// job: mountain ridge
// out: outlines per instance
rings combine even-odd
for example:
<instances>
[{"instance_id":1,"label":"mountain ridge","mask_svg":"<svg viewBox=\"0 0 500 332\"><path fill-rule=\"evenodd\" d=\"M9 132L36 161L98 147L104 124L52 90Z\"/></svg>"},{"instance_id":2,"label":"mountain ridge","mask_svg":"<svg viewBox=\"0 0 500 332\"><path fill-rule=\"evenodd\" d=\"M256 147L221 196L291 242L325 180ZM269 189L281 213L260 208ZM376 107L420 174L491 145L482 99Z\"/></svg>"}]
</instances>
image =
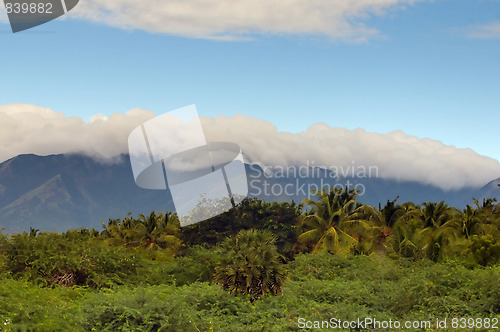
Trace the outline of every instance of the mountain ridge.
<instances>
[{"instance_id":1,"label":"mountain ridge","mask_svg":"<svg viewBox=\"0 0 500 332\"><path fill-rule=\"evenodd\" d=\"M168 190L148 190L140 188L135 184L128 155L120 155L121 162L104 163L87 156L76 154L40 156L31 154L17 156L0 164L0 229L5 228L7 233L27 231L31 227L43 230L63 231L68 229L84 227L101 229L101 223L113 218L123 218L130 212L135 215L140 213L147 214L152 211L175 211L170 194ZM412 201L417 204L427 201L439 201L444 200L450 205L462 208L467 204L472 204L472 197L479 199L493 197L500 197L499 179L494 180L479 189L471 187L453 191L445 191L436 187L415 182L370 178L365 179L332 177L325 171L323 178L283 177L269 177L260 166L246 164L249 188L249 197L254 197L268 201L290 201L301 202L303 198L310 197L309 189L319 189L322 184L342 186L349 181L362 187L366 191L358 197L360 202L376 206L399 196L399 202ZM267 187L276 190L266 194L263 189ZM284 188L290 189L291 191L285 193Z\"/></svg>"}]
</instances>

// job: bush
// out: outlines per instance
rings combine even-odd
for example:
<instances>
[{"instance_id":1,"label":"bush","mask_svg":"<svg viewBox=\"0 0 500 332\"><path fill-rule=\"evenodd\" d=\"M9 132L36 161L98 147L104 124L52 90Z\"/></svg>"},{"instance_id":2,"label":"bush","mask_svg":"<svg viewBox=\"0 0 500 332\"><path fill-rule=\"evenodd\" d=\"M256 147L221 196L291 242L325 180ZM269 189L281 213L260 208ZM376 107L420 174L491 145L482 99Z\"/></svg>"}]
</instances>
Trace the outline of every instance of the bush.
<instances>
[{"instance_id":1,"label":"bush","mask_svg":"<svg viewBox=\"0 0 500 332\"><path fill-rule=\"evenodd\" d=\"M498 317L500 313L500 266L469 268L459 261L436 263L429 261L390 260L382 256L339 256L324 254L303 254L289 266L292 277L283 288L282 294L277 296L261 295L261 301L252 301L252 295L233 295L211 282L196 282L180 286L173 285L135 286L127 282L127 286L116 286L110 289L70 288L55 286L51 288L34 286L31 282L6 278L0 281L0 319L8 324L7 328L14 331L180 331L298 331L298 317L313 320L328 320L332 318L347 320L370 317L380 320L432 320L438 318ZM194 256L202 257L211 251L198 247ZM149 268L158 268L170 262L155 262ZM143 266L144 272L148 271L147 266Z\"/></svg>"},{"instance_id":2,"label":"bush","mask_svg":"<svg viewBox=\"0 0 500 332\"><path fill-rule=\"evenodd\" d=\"M208 249L202 246L195 246L185 250L184 255L165 261L161 261L149 262L138 268L138 275L142 276L141 280L150 285L158 285L167 284L181 286L198 282L212 282L215 271L215 266L218 265L222 258L219 248Z\"/></svg>"},{"instance_id":3,"label":"bush","mask_svg":"<svg viewBox=\"0 0 500 332\"><path fill-rule=\"evenodd\" d=\"M82 304L81 325L86 332L92 330L107 331L197 331L207 331L211 328L209 312L220 310L220 305L227 304L227 294L214 285L209 285L205 283L196 283L191 285L182 287L168 286L164 285L160 286L140 287L132 289L121 287L115 291L111 291L104 294L92 294Z\"/></svg>"},{"instance_id":4,"label":"bush","mask_svg":"<svg viewBox=\"0 0 500 332\"><path fill-rule=\"evenodd\" d=\"M52 233L42 233L37 236L25 233L12 236L7 251L7 260L6 269L15 277L23 277L36 283L49 286L57 285L64 286L81 285L95 287L110 287L114 284L122 284L125 279L133 278L141 261L134 253L122 248L107 246L97 239L84 238L68 240L68 236Z\"/></svg>"},{"instance_id":5,"label":"bush","mask_svg":"<svg viewBox=\"0 0 500 332\"><path fill-rule=\"evenodd\" d=\"M472 251L473 256L477 263L483 266L492 265L500 262L500 242L494 238L492 234L480 236L474 235L472 238L471 253Z\"/></svg>"},{"instance_id":6,"label":"bush","mask_svg":"<svg viewBox=\"0 0 500 332\"><path fill-rule=\"evenodd\" d=\"M85 289L77 288L65 288L57 287L52 289L39 287L25 281L5 278L0 279L0 322L7 331L72 331L79 330L78 313L78 308L76 304L86 291Z\"/></svg>"}]
</instances>

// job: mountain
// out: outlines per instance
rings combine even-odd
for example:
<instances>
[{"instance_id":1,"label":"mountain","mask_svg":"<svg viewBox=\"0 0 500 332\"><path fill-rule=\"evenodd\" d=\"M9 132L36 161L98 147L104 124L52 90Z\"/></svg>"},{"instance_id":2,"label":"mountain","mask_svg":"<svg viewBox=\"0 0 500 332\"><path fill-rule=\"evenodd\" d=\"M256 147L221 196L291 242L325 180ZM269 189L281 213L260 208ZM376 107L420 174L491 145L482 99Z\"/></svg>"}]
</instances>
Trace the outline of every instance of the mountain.
<instances>
[{"instance_id":1,"label":"mountain","mask_svg":"<svg viewBox=\"0 0 500 332\"><path fill-rule=\"evenodd\" d=\"M33 227L42 230L63 230L84 227L101 229L101 222L106 222L110 218L122 218L130 211L134 213L148 213L153 210L161 211L172 210L173 206L168 191L143 190L135 185L128 157L123 154L121 163L103 164L83 155L52 155L48 156L20 155L0 164L0 228L5 228L5 232L19 232Z\"/></svg>"},{"instance_id":2,"label":"mountain","mask_svg":"<svg viewBox=\"0 0 500 332\"><path fill-rule=\"evenodd\" d=\"M346 187L358 189L360 193L357 199L362 203L374 206L383 205L389 200L391 201L398 197L398 204L410 201L418 204L429 201L436 202L445 201L448 205L462 208L472 203L472 197L480 197L483 193L487 194L483 188L467 187L457 190L451 190L447 191L434 186L411 181L402 181L379 178L375 176L371 177L339 177L335 178L327 171L309 171L313 176L304 177L300 176L271 177L256 169L254 165L249 168L254 168L253 173L260 173L259 178L249 180L250 194L268 201L294 201L299 202L306 198L314 198L307 189L317 189L325 186ZM287 186L291 190L287 191L294 194L280 193L279 189ZM252 187L252 181L256 181L257 185ZM268 195L264 192L263 187L267 188ZM278 189L272 192L273 186ZM500 194L496 193L499 198Z\"/></svg>"},{"instance_id":3,"label":"mountain","mask_svg":"<svg viewBox=\"0 0 500 332\"><path fill-rule=\"evenodd\" d=\"M101 222L107 222L109 218L124 218L129 211L134 215L141 213L146 214L152 211L174 211L172 199L168 190L149 190L138 188L134 181L128 155L122 155L119 163L103 163L86 156L76 154L40 156L30 154L17 156L0 164L0 228L4 228L7 233L25 231L31 227L42 230L54 230L61 231L82 227L102 229ZM383 179L376 177L334 177L331 171L310 167L306 171L306 176L296 173L267 174L262 167L254 165L246 165L250 197L255 197L269 201L301 201L310 195L310 189L318 189L325 185L345 186L347 184L362 191L359 200L363 203L376 206L399 196L398 203L412 201L416 203L445 200L449 205L461 208L472 202L472 197L500 197L498 185L500 179L494 181L482 188L468 188L452 191L445 191L439 188L418 183Z\"/></svg>"},{"instance_id":4,"label":"mountain","mask_svg":"<svg viewBox=\"0 0 500 332\"><path fill-rule=\"evenodd\" d=\"M500 178L497 179L493 181L492 181L474 193L474 197L481 201L484 199L491 198L497 198L497 200L500 200Z\"/></svg>"}]
</instances>

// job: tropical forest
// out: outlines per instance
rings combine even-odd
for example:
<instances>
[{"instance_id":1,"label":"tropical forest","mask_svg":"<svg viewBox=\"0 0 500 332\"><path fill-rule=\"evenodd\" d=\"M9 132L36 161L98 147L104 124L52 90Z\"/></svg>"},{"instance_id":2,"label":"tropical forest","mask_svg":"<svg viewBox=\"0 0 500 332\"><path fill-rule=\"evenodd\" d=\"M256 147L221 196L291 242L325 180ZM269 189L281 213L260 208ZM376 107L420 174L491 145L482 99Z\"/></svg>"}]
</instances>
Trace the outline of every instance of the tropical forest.
<instances>
[{"instance_id":1,"label":"tropical forest","mask_svg":"<svg viewBox=\"0 0 500 332\"><path fill-rule=\"evenodd\" d=\"M135 215L103 222L102 229L79 229L62 232L42 232L33 228L23 233L9 234L0 233L0 322L2 331L295 331L303 330L370 331L406 330L411 331L491 331L500 330L500 205L495 199L471 200L464 210L451 207L444 202L400 202L397 198L375 207L361 204L356 191L346 187L314 192L312 198L296 203L279 203L247 198L236 207L208 220L181 228L176 214L167 211Z\"/></svg>"}]
</instances>

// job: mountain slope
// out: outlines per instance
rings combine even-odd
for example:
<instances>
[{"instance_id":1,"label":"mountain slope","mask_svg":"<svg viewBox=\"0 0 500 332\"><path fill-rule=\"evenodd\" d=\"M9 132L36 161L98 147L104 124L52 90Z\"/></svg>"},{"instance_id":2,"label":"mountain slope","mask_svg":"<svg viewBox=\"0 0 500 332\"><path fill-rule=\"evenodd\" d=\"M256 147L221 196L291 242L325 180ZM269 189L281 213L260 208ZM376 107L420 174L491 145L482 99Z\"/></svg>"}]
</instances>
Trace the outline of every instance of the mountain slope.
<instances>
[{"instance_id":1,"label":"mountain slope","mask_svg":"<svg viewBox=\"0 0 500 332\"><path fill-rule=\"evenodd\" d=\"M63 231L69 229L82 227L102 229L101 222L107 222L109 218L124 218L129 211L135 215L141 213L146 214L153 210L157 211L174 210L169 190L147 190L137 187L134 181L128 155L121 156L121 162L110 164L103 164L83 155L52 155L48 156L20 155L0 164L0 228L5 228L7 232L19 232L33 227L42 230L52 230ZM499 178L482 188L465 188L453 191L445 191L439 188L414 182L387 180L375 177L369 178L335 178L326 171L311 173L322 175L305 177L297 176L274 176L264 173L263 169L255 165L246 165L250 197L255 197L269 201L293 201L300 202L307 197L311 198L310 189L320 189L323 185L338 186L355 186L363 192L358 199L363 203L377 206L399 196L398 203L409 201L419 204L425 201L439 201L444 200L450 205L461 208L472 203L472 197L500 197Z\"/></svg>"},{"instance_id":2,"label":"mountain slope","mask_svg":"<svg viewBox=\"0 0 500 332\"><path fill-rule=\"evenodd\" d=\"M500 182L500 178L497 179L493 181L492 181L474 193L474 197L481 201L484 199L491 198L497 198L497 200L500 200L500 188L499 186Z\"/></svg>"},{"instance_id":3,"label":"mountain slope","mask_svg":"<svg viewBox=\"0 0 500 332\"><path fill-rule=\"evenodd\" d=\"M168 191L145 190L137 187L132 176L128 156L122 156L122 162L113 164L104 164L97 162L91 158L79 155L53 155L49 156L21 155L0 164L0 183L3 188L0 192L0 228L6 228L7 232L19 231L31 227L43 230L63 230L85 226L101 229L101 222L106 222L110 218L124 217L130 210L134 213L148 213L152 210L163 211L173 209Z\"/></svg>"},{"instance_id":4,"label":"mountain slope","mask_svg":"<svg viewBox=\"0 0 500 332\"><path fill-rule=\"evenodd\" d=\"M474 194L479 188L468 187L457 190L446 191L440 188L416 182L391 180L376 177L358 178L342 177L334 178L327 173L317 176L305 178L301 177L286 177L272 178L255 169L252 165L248 170L249 174L256 173L260 176L253 175L254 178L249 181L249 188L251 196L255 196L270 201L290 201L293 199L298 202L305 198L313 198L308 189L317 189L327 186L344 187L347 185L350 189L354 188L360 191L358 198L360 202L374 206L383 205L389 200L391 201L398 197L398 204L410 201L419 204L428 201L446 201L448 205L454 206L458 208L462 208L471 203ZM280 188L286 188L288 186L290 195L284 192L280 193ZM277 189L273 191L273 187Z\"/></svg>"},{"instance_id":5,"label":"mountain slope","mask_svg":"<svg viewBox=\"0 0 500 332\"><path fill-rule=\"evenodd\" d=\"M79 226L72 221L79 219L76 213L79 209L72 203L70 195L66 189L60 174L58 174L35 189L31 190L0 210L0 215L4 222L2 226L11 231L21 231L25 228L21 220L30 220L35 214L38 220L43 221L43 228L48 229L57 227L57 223L63 220L70 222L69 227L74 228Z\"/></svg>"}]
</instances>

